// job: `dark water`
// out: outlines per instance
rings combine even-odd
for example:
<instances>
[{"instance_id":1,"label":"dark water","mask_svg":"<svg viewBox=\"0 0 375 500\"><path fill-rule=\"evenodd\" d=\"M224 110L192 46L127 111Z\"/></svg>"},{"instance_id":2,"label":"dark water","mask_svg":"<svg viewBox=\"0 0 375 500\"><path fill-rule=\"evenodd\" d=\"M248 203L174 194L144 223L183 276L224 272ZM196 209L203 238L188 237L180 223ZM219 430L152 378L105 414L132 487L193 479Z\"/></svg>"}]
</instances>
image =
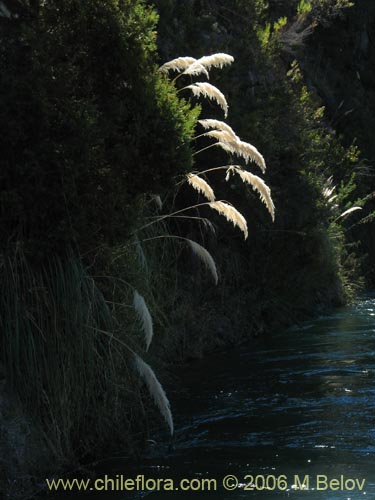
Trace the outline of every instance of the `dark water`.
<instances>
[{"instance_id":1,"label":"dark water","mask_svg":"<svg viewBox=\"0 0 375 500\"><path fill-rule=\"evenodd\" d=\"M146 496L150 500L174 498L235 500L249 498L279 499L283 498L317 500L375 499L375 298L366 298L355 306L336 310L331 314L291 329L225 355L217 355L191 365L182 373L184 390L181 394L171 394L176 426L174 449L165 455L165 448L157 443L150 457L141 464L130 467L118 461L111 466L111 475L123 474L129 478L141 473L147 478L174 478L176 482L182 478L217 478L217 491L173 492L152 492L139 494L137 498ZM272 477L286 476L286 483L280 482L281 489L257 491L248 491L245 485L252 482L248 475L268 477L269 488L275 487ZM316 490L316 475L327 476L329 480L343 476L344 484L333 483L338 490ZM226 491L221 484L227 474L236 475L240 484L234 491ZM295 474L302 478L309 475L309 491L298 489ZM363 489L345 490L353 487L353 481L345 482L349 479L365 481ZM106 498L136 498L131 492L106 496ZM257 481L258 488L263 488L261 477Z\"/></svg>"},{"instance_id":2,"label":"dark water","mask_svg":"<svg viewBox=\"0 0 375 500\"><path fill-rule=\"evenodd\" d=\"M186 393L173 397L177 432L174 452L165 460L150 460L150 466L142 469L146 477L156 477L158 470L157 465L167 467L158 473L165 477L214 477L219 480L228 474L234 474L243 483L249 483L243 479L247 474L279 476L286 475L289 491L246 491L242 488L226 492L222 487L215 493L194 492L175 495L198 499L215 496L220 499L269 498L302 498L327 500L368 498L375 499L375 298L362 301L354 307L347 307L271 338L255 346L250 346L194 364L182 374ZM363 490L346 491L312 490L316 485L316 475L325 475L331 478L367 479ZM292 489L295 474L310 476L310 492ZM151 493L148 498L164 498L174 493ZM263 487L261 478L257 486ZM273 487L271 479L268 486Z\"/></svg>"}]
</instances>

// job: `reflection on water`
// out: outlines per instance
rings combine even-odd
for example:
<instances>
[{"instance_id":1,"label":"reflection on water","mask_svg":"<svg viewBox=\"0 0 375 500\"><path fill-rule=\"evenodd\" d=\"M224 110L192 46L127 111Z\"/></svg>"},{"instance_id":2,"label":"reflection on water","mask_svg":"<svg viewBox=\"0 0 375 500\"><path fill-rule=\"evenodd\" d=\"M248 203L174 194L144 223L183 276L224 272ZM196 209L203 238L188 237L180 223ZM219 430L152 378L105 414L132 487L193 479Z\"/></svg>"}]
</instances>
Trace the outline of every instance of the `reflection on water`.
<instances>
[{"instance_id":1,"label":"reflection on water","mask_svg":"<svg viewBox=\"0 0 375 500\"><path fill-rule=\"evenodd\" d=\"M283 498L317 500L375 499L375 299L371 298L290 330L224 355L216 355L189 366L183 374L184 393L171 395L177 430L173 449L167 451L157 444L150 457L141 464L130 467L118 461L110 466L112 475L123 474L130 477L143 473L146 477L199 478L204 477L217 478L219 485L224 475L233 474L243 483L245 474L287 476L287 491L250 492L241 487L226 492L221 485L216 493L203 492L185 493L150 493L145 496L151 500L171 497L192 499L217 498L223 500L234 500L252 498L278 499ZM315 475L323 475L345 481L349 478L366 481L362 491L315 491ZM303 491L296 489L294 475L310 476L310 491ZM137 498L129 493L121 493L107 498Z\"/></svg>"},{"instance_id":2,"label":"reflection on water","mask_svg":"<svg viewBox=\"0 0 375 500\"><path fill-rule=\"evenodd\" d=\"M217 356L194 364L184 374L184 382L187 392L174 398L177 428L175 449L164 461L154 457L142 470L147 477L155 474L154 464L169 467L160 474L182 477L223 477L230 473L242 478L247 474L282 475L288 476L288 492L252 492L239 489L229 492L182 494L177 495L197 499L215 496L220 499L265 498L301 498L329 500L344 499L375 498L375 299L366 299L354 307L347 307L262 342L256 346L245 347L226 355ZM310 487L315 487L315 475L326 475L330 478L344 478L367 479L363 491L314 491L304 492L292 489L295 473L302 477L308 474L312 480ZM166 498L167 493L153 494L149 498Z\"/></svg>"}]
</instances>

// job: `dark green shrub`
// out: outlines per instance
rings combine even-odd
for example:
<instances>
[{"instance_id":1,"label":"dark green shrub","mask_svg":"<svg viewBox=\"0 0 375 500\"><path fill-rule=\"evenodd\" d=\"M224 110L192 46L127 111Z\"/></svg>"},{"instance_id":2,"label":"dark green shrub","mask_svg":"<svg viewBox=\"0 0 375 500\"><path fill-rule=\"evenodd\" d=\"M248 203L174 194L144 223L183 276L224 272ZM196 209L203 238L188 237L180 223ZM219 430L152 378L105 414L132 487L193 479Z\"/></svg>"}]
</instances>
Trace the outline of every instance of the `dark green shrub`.
<instances>
[{"instance_id":1,"label":"dark green shrub","mask_svg":"<svg viewBox=\"0 0 375 500\"><path fill-rule=\"evenodd\" d=\"M38 13L26 11L16 19L1 19L0 78L1 154L0 165L0 225L3 241L32 240L34 253L69 242L80 242L84 247L127 237L137 217L136 197L146 192L157 192L168 185L176 172L186 170L190 163L189 139L194 120L189 108L181 106L168 82L159 74L155 65L155 13L140 0L90 0L86 2L75 0L60 2L52 0L41 4Z\"/></svg>"}]
</instances>

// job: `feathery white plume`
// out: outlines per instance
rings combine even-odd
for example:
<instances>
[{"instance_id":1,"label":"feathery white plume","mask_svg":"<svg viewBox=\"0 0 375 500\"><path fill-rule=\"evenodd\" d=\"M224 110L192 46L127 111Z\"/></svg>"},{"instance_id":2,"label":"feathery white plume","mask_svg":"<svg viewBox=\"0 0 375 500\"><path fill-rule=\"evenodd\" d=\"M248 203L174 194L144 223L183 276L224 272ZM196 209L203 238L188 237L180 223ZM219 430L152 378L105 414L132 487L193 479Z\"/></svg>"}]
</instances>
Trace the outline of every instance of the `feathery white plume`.
<instances>
[{"instance_id":1,"label":"feathery white plume","mask_svg":"<svg viewBox=\"0 0 375 500\"><path fill-rule=\"evenodd\" d=\"M237 211L234 207L224 202L220 201L209 202L209 206L225 217L229 221L235 226L239 227L239 229L243 232L245 240L248 238L248 232L247 223L245 219L241 213Z\"/></svg>"},{"instance_id":2,"label":"feathery white plume","mask_svg":"<svg viewBox=\"0 0 375 500\"><path fill-rule=\"evenodd\" d=\"M154 200L156 205L158 209L158 210L162 210L163 205L162 202L160 195L152 195L152 199Z\"/></svg>"},{"instance_id":3,"label":"feathery white plume","mask_svg":"<svg viewBox=\"0 0 375 500\"><path fill-rule=\"evenodd\" d=\"M330 198L336 187L337 186L333 186L331 187L325 187L322 192L324 198L329 199L331 199Z\"/></svg>"},{"instance_id":4,"label":"feathery white plume","mask_svg":"<svg viewBox=\"0 0 375 500\"><path fill-rule=\"evenodd\" d=\"M194 95L197 96L202 95L217 102L217 104L224 110L225 118L228 113L228 105L225 97L219 89L212 85L206 82L197 82L184 88L191 89Z\"/></svg>"},{"instance_id":5,"label":"feathery white plume","mask_svg":"<svg viewBox=\"0 0 375 500\"><path fill-rule=\"evenodd\" d=\"M212 67L217 67L221 68L226 65L230 65L234 60L234 58L230 55L223 53L217 53L209 56L205 56L197 60L197 63L199 63L209 69Z\"/></svg>"},{"instance_id":6,"label":"feathery white plume","mask_svg":"<svg viewBox=\"0 0 375 500\"><path fill-rule=\"evenodd\" d=\"M134 355L135 366L138 372L143 379L155 403L168 425L170 430L172 436L174 431L173 419L172 414L170 408L170 404L164 390L151 367L145 362L137 355Z\"/></svg>"},{"instance_id":7,"label":"feathery white plume","mask_svg":"<svg viewBox=\"0 0 375 500\"><path fill-rule=\"evenodd\" d=\"M260 168L263 173L265 172L266 168L266 166L264 158L261 154L257 149L256 147L246 142L240 141L239 140L239 145L241 149L243 158L244 158L247 164L250 160L251 161L257 164Z\"/></svg>"},{"instance_id":8,"label":"feathery white plume","mask_svg":"<svg viewBox=\"0 0 375 500\"><path fill-rule=\"evenodd\" d=\"M217 144L228 152L244 158L247 164L251 161L257 164L261 169L264 174L266 167L264 158L255 146L240 140L231 127L224 122L212 119L205 119L197 121L206 129L209 128L227 133L222 135L208 132L207 135L217 138L221 142L227 144Z\"/></svg>"},{"instance_id":9,"label":"feathery white plume","mask_svg":"<svg viewBox=\"0 0 375 500\"><path fill-rule=\"evenodd\" d=\"M218 275L215 262L213 258L209 252L205 248L199 244L189 239L188 238L188 242L192 250L202 261L212 274L216 286L218 282Z\"/></svg>"},{"instance_id":10,"label":"feathery white plume","mask_svg":"<svg viewBox=\"0 0 375 500\"><path fill-rule=\"evenodd\" d=\"M160 71L165 72L169 72L170 70L175 71L181 71L187 69L188 67L196 62L196 59L191 57L179 57L177 58L172 60L162 65L159 69Z\"/></svg>"},{"instance_id":11,"label":"feathery white plume","mask_svg":"<svg viewBox=\"0 0 375 500\"><path fill-rule=\"evenodd\" d=\"M326 180L325 185L324 189L323 187L322 193L324 197L325 198L329 200L333 194L334 190L335 192L336 187L337 186L333 185L333 176L331 176Z\"/></svg>"},{"instance_id":12,"label":"feathery white plume","mask_svg":"<svg viewBox=\"0 0 375 500\"><path fill-rule=\"evenodd\" d=\"M342 219L346 217L352 213L359 210L362 210L362 207L356 206L354 206L345 211L337 217L336 221L337 220Z\"/></svg>"},{"instance_id":13,"label":"feathery white plume","mask_svg":"<svg viewBox=\"0 0 375 500\"><path fill-rule=\"evenodd\" d=\"M240 139L238 137L230 126L224 122L218 120L212 119L201 119L203 120L198 120L198 121L202 127L206 130L210 128L215 130L224 131L228 133L232 136L235 141Z\"/></svg>"},{"instance_id":14,"label":"feathery white plume","mask_svg":"<svg viewBox=\"0 0 375 500\"><path fill-rule=\"evenodd\" d=\"M214 201L215 199L215 195L213 190L211 187L205 180L198 176L194 174L189 173L187 176L188 183L196 190L202 194L210 201Z\"/></svg>"},{"instance_id":15,"label":"feathery white plume","mask_svg":"<svg viewBox=\"0 0 375 500\"><path fill-rule=\"evenodd\" d=\"M205 133L204 136L212 137L218 140L218 141L227 142L232 142L234 139L232 134L227 131L223 130L212 130L210 131Z\"/></svg>"},{"instance_id":16,"label":"feathery white plume","mask_svg":"<svg viewBox=\"0 0 375 500\"><path fill-rule=\"evenodd\" d=\"M241 177L242 181L250 185L259 193L261 200L265 205L271 216L273 221L275 217L275 209L273 201L271 195L271 191L270 189L261 178L245 170L244 171L241 167L234 165L229 166L227 171L226 180L228 181L230 174L231 173L235 172Z\"/></svg>"},{"instance_id":17,"label":"feathery white plume","mask_svg":"<svg viewBox=\"0 0 375 500\"><path fill-rule=\"evenodd\" d=\"M187 69L181 74L196 76L203 74L205 75L208 80L209 78L209 74L206 68L201 64L197 61L191 65L187 67Z\"/></svg>"},{"instance_id":18,"label":"feathery white plume","mask_svg":"<svg viewBox=\"0 0 375 500\"><path fill-rule=\"evenodd\" d=\"M227 141L222 139L216 144L230 154L233 154L243 158L247 164L251 161L255 162L261 169L264 174L266 167L265 162L263 157L255 147L248 143L239 140L237 141Z\"/></svg>"},{"instance_id":19,"label":"feathery white plume","mask_svg":"<svg viewBox=\"0 0 375 500\"><path fill-rule=\"evenodd\" d=\"M146 350L148 350L153 337L153 323L152 318L144 299L135 289L134 293L133 304L141 322L142 328L145 336Z\"/></svg>"}]
</instances>

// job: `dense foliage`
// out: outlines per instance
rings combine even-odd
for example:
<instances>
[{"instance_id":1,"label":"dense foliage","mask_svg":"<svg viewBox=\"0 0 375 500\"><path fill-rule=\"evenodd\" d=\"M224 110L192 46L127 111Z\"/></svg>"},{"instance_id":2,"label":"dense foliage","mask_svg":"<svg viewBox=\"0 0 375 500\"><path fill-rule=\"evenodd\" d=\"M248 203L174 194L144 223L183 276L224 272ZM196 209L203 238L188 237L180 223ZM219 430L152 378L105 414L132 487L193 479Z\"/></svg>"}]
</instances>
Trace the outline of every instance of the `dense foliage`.
<instances>
[{"instance_id":1,"label":"dense foliage","mask_svg":"<svg viewBox=\"0 0 375 500\"><path fill-rule=\"evenodd\" d=\"M306 85L303 73L282 36L293 23L293 3L287 6L260 1L233 3L230 9L225 1L188 2L183 5L160 0L155 2L160 13L159 40L160 51L164 59L187 53L197 57L209 51L224 51L234 55L236 63L225 75L219 76L220 86L230 98L229 122L241 136L255 144L264 155L268 166L266 180L272 189L277 210L275 224L271 225L262 209L254 204L251 192L239 207L249 220L249 241L245 246L233 235L219 233L220 249L217 254L225 286L216 301L226 304L227 311L236 310L240 336L244 325L249 325L252 332L260 332L301 317L324 304L338 304L351 297L359 284L353 249L345 243L344 226L333 222L345 208L350 207L356 198L356 172L360 166L358 150L354 146L344 147L329 125L324 108L316 93ZM239 203L236 183L230 186L222 185L221 196ZM337 188L335 204L325 199L324 191L332 176ZM205 289L191 305L193 312L208 297ZM220 327L220 321L212 314L207 331ZM233 328L222 333L224 338L233 338ZM213 159L211 155L198 161L211 165ZM279 15L286 12L292 16L280 20ZM213 340L209 337L205 340L209 346ZM238 298L239 289L242 297L239 305ZM171 31L170 26L178 27Z\"/></svg>"},{"instance_id":2,"label":"dense foliage","mask_svg":"<svg viewBox=\"0 0 375 500\"><path fill-rule=\"evenodd\" d=\"M105 242L113 242L129 234L137 218L136 197L146 192L157 192L168 184L174 173L188 168L190 161L188 140L192 128L188 108L181 105L165 80L157 73L155 63L155 13L136 0L118 1L113 0L81 2L70 0L66 2L44 2L37 11L30 9L15 18L1 20L1 43L0 112L2 121L0 173L2 246L11 241L34 241L33 252L44 252L51 246L55 249L63 243L77 243L89 248Z\"/></svg>"},{"instance_id":3,"label":"dense foliage","mask_svg":"<svg viewBox=\"0 0 375 500\"><path fill-rule=\"evenodd\" d=\"M139 341L139 330L132 307L132 288L136 285L147 295L147 277L137 261L134 242L129 242L152 194L172 186L172 176L188 171L192 161L190 142L197 112L178 98L174 88L158 70L156 58L156 14L140 0L99 0L58 2L52 1L20 4L7 1L8 15L0 17L0 113L1 117L0 202L0 297L0 328L1 360L8 386L20 399L23 410L41 432L53 456L69 461L107 448L115 426L118 443L127 443L129 454L136 453L137 446L147 435L147 413L141 398L140 385L131 368L131 345L135 350ZM5 425L0 440L7 442Z\"/></svg>"}]
</instances>

